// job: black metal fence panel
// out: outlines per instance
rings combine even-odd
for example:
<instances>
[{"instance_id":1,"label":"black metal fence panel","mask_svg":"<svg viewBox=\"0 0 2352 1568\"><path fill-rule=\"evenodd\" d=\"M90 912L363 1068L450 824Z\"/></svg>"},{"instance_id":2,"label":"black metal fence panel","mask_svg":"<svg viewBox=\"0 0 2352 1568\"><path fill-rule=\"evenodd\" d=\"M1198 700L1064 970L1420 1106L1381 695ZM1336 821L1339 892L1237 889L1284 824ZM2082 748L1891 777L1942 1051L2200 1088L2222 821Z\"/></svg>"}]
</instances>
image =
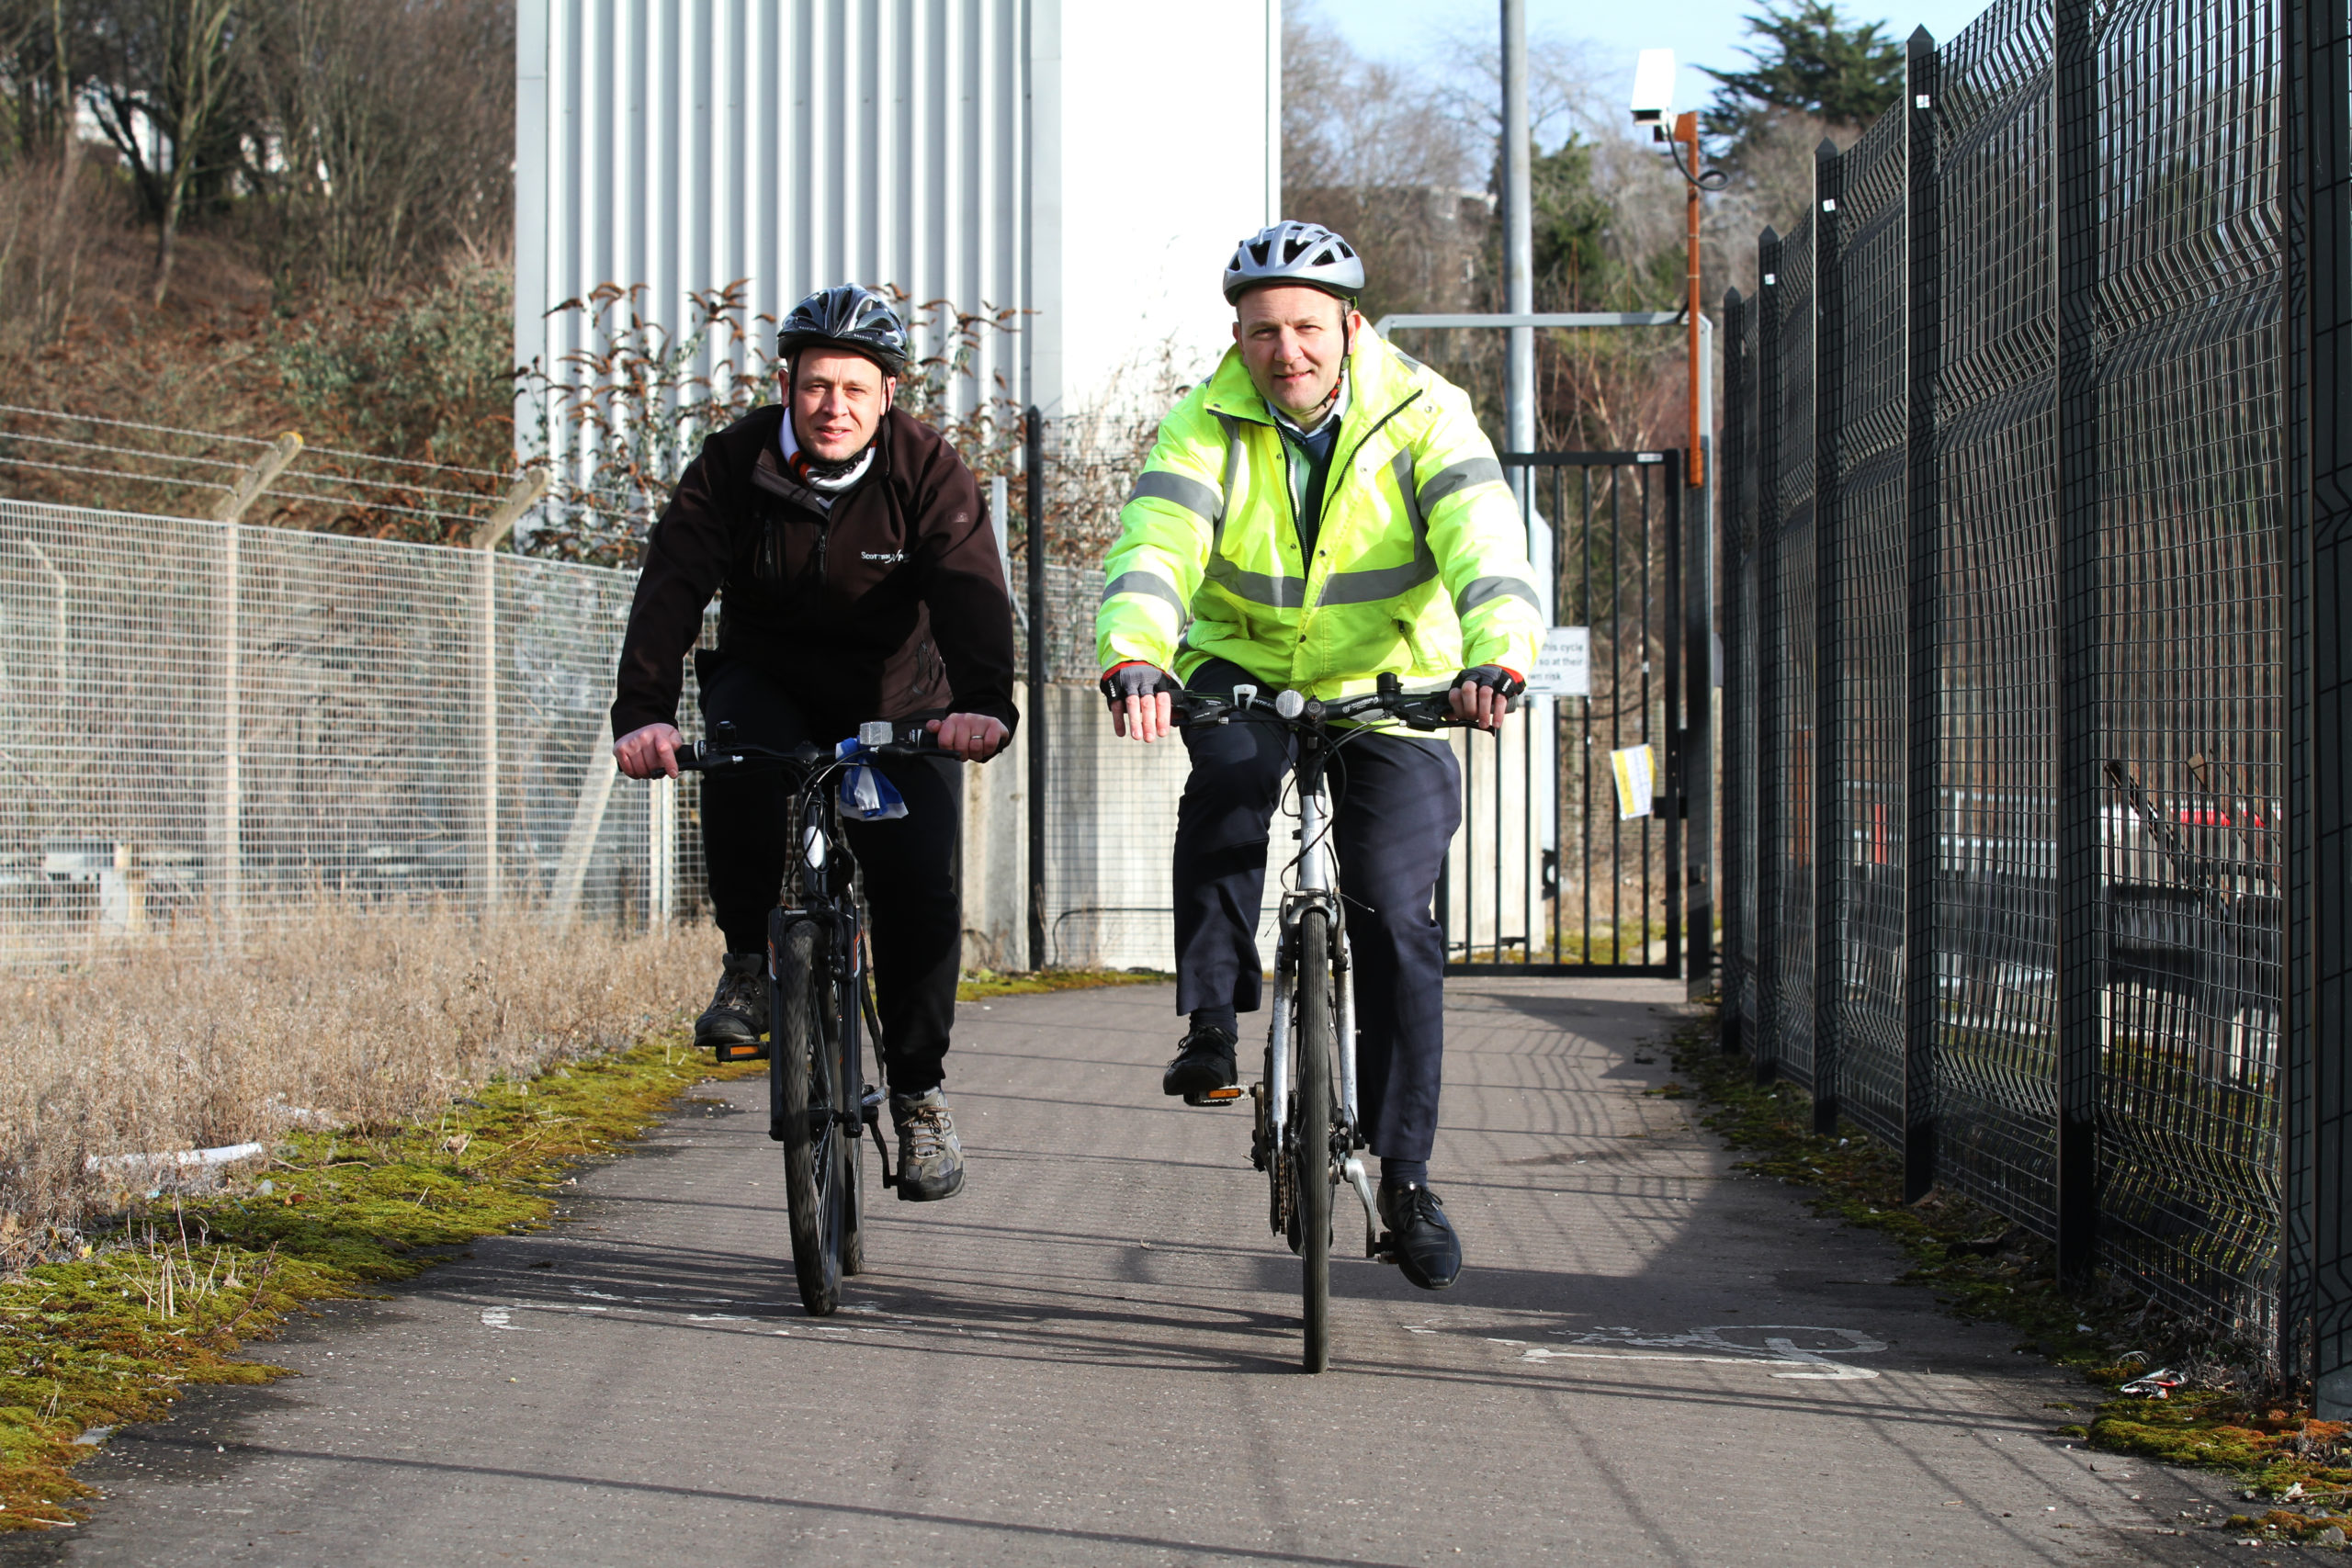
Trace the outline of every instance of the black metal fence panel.
<instances>
[{"instance_id":1,"label":"black metal fence panel","mask_svg":"<svg viewBox=\"0 0 2352 1568\"><path fill-rule=\"evenodd\" d=\"M2104 795L2100 808L2107 958L2101 1097L2102 1236L2110 1263L2186 1306L2239 1301L2267 1338L2279 1210L2278 1094L2281 921L2283 424L2278 376L2281 255L2277 9L2266 0L2168 0L2118 9L2100 28L2098 73L2108 85L2098 288Z\"/></svg>"},{"instance_id":2,"label":"black metal fence panel","mask_svg":"<svg viewBox=\"0 0 2352 1568\"><path fill-rule=\"evenodd\" d=\"M1991 10L1939 55L1943 102L1936 130L1937 186L1942 209L1941 374L1935 389L1938 465L1945 505L1939 574L1945 596L1937 873L1932 889L1939 938L1936 1021L1942 1179L2048 1235L2055 1233L2055 299L2051 278L2054 191L2051 17L2046 5L2009 3Z\"/></svg>"},{"instance_id":3,"label":"black metal fence panel","mask_svg":"<svg viewBox=\"0 0 2352 1568\"><path fill-rule=\"evenodd\" d=\"M1770 989L1772 1058L1780 1074L1806 1088L1813 1087L1815 1034L1815 661L1817 631L1813 477L1815 461L1815 401L1814 221L1808 214L1781 244L1779 269L1764 282L1775 300L1778 413L1772 524L1766 547L1774 598L1773 636L1765 654L1776 675L1763 723L1762 751L1770 769L1764 786L1774 797L1772 829L1759 852L1773 859L1770 906L1759 916L1775 928L1770 964L1760 982Z\"/></svg>"},{"instance_id":4,"label":"black metal fence panel","mask_svg":"<svg viewBox=\"0 0 2352 1568\"><path fill-rule=\"evenodd\" d=\"M1835 957L1840 1107L1854 1122L1899 1145L1905 1120L1904 998L1907 683L1905 299L1908 261L1904 224L1907 177L1905 116L1889 113L1841 158L1835 219L1839 381L1833 449L1839 477L1835 580L1820 589L1837 654L1830 676L1837 714L1836 774L1823 790L1837 853L1825 868L1843 936Z\"/></svg>"},{"instance_id":5,"label":"black metal fence panel","mask_svg":"<svg viewBox=\"0 0 2352 1568\"><path fill-rule=\"evenodd\" d=\"M2289 243L2281 0L1999 0L1955 40L1914 39L1908 99L1820 168L1814 209L1787 238L1763 237L1757 299L1727 300L1724 457L1726 1038L1905 1154L1914 1189L1934 1180L2058 1239L2061 934L2075 1062L2095 1064L2094 1261L2169 1303L2266 1349L2279 1343L2284 1140L2288 785ZM2057 9L2090 54L2096 158L2067 165L2075 208L2059 206ZM2069 372L2070 461L2068 642L2062 645L2060 325L2077 322ZM2314 144L2352 145L2342 93L2313 96ZM2099 788L2060 785L2061 737L2079 771L2094 748ZM2073 917L2060 931L2060 840L2071 848Z\"/></svg>"},{"instance_id":6,"label":"black metal fence panel","mask_svg":"<svg viewBox=\"0 0 2352 1568\"><path fill-rule=\"evenodd\" d=\"M1725 799L1723 847L1728 896L1724 904L1724 1003L1729 1021L1725 1041L1736 1047L1753 1040L1758 1024L1757 933L1758 739L1758 682L1752 679L1731 679L1725 694L1723 784ZM1726 415L1722 490L1726 497L1726 641L1731 670L1754 672L1758 659L1758 470L1755 412L1758 309L1735 294L1727 305L1730 406Z\"/></svg>"}]
</instances>

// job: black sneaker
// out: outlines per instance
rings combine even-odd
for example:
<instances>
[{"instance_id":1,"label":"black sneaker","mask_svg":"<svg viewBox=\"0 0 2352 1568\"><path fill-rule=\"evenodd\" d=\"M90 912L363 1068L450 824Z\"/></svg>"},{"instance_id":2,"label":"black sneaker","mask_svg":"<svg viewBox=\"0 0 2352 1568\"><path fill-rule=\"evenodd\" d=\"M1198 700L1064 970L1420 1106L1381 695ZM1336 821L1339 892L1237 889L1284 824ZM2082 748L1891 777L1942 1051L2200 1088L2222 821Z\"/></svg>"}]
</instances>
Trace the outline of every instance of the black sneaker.
<instances>
[{"instance_id":1,"label":"black sneaker","mask_svg":"<svg viewBox=\"0 0 2352 1568\"><path fill-rule=\"evenodd\" d=\"M1182 1095L1189 1105L1218 1103L1205 1098L1211 1090L1230 1089L1238 1083L1235 1036L1220 1028L1209 1027L1189 1032L1180 1043L1178 1055L1169 1064L1163 1074L1163 1093L1170 1096Z\"/></svg>"},{"instance_id":2,"label":"black sneaker","mask_svg":"<svg viewBox=\"0 0 2352 1568\"><path fill-rule=\"evenodd\" d=\"M1443 1290L1453 1285L1464 1265L1459 1239L1444 1213L1440 1197L1427 1186L1410 1186L1384 1180L1377 1190L1377 1206L1382 1221L1390 1228L1380 1243L1383 1249L1391 1253L1408 1282L1426 1290Z\"/></svg>"},{"instance_id":3,"label":"black sneaker","mask_svg":"<svg viewBox=\"0 0 2352 1568\"><path fill-rule=\"evenodd\" d=\"M720 1060L745 1059L764 1054L760 1043L770 1021L764 953L727 953L723 963L722 976L709 1006L695 1022L695 1045L716 1049Z\"/></svg>"}]
</instances>

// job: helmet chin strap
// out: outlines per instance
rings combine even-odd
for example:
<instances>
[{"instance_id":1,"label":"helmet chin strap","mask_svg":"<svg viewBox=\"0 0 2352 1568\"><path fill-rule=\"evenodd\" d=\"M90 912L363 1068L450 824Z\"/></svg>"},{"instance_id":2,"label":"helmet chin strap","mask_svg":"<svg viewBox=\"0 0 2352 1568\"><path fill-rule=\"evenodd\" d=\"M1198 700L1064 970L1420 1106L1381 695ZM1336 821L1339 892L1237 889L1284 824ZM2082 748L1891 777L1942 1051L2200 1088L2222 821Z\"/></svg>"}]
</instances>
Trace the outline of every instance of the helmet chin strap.
<instances>
[{"instance_id":1,"label":"helmet chin strap","mask_svg":"<svg viewBox=\"0 0 2352 1568\"><path fill-rule=\"evenodd\" d=\"M1343 388L1352 344L1351 321L1356 312L1352 305L1348 303L1343 310L1342 323L1342 354L1339 375L1335 378L1332 389L1316 407L1315 415L1317 424L1326 416L1338 400Z\"/></svg>"}]
</instances>

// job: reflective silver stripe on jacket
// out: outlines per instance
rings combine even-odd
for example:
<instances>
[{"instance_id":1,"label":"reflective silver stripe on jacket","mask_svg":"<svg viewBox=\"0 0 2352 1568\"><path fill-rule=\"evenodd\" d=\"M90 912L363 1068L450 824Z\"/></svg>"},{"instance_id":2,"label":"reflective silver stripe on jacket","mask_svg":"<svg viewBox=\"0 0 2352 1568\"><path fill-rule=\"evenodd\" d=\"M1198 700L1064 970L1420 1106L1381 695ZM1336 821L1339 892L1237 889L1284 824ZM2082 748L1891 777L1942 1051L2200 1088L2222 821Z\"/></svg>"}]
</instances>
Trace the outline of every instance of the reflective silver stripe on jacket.
<instances>
[{"instance_id":1,"label":"reflective silver stripe on jacket","mask_svg":"<svg viewBox=\"0 0 2352 1568\"><path fill-rule=\"evenodd\" d=\"M1476 579L1454 599L1457 615L1465 615L1481 605L1500 598L1514 597L1524 601L1541 615L1543 610L1542 601L1533 586L1518 578L1498 576Z\"/></svg>"},{"instance_id":2,"label":"reflective silver stripe on jacket","mask_svg":"<svg viewBox=\"0 0 2352 1568\"><path fill-rule=\"evenodd\" d=\"M1106 583L1101 598L1104 604L1118 594L1134 593L1158 598L1173 607L1181 619L1190 615L1189 606L1173 584L1159 574L1139 570L1130 570Z\"/></svg>"}]
</instances>

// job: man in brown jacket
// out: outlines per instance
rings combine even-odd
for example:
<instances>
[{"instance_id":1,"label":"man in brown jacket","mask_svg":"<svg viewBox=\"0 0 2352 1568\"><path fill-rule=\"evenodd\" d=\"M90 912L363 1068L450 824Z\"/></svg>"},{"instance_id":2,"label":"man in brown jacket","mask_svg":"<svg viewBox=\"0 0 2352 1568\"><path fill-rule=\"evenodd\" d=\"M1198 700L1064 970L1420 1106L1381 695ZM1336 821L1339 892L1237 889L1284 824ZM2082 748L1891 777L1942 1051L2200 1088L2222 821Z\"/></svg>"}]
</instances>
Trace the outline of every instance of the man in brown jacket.
<instances>
[{"instance_id":1,"label":"man in brown jacket","mask_svg":"<svg viewBox=\"0 0 2352 1568\"><path fill-rule=\"evenodd\" d=\"M649 536L623 649L612 716L616 762L629 777L674 776L683 666L714 592L722 595L718 648L695 652L706 726L729 722L741 742L775 748L838 741L867 719L925 720L948 755L883 762L909 808L904 818L846 824L870 906L882 1053L903 1167L901 1199L945 1199L962 1189L964 1159L941 1089L963 937L956 867L964 760L986 761L1007 745L1014 724L1012 605L975 477L938 434L891 406L910 355L905 328L885 298L845 285L804 299L779 329L784 405L759 408L707 441ZM716 996L695 1026L697 1044L755 1044L766 1024L764 937L786 864L786 784L777 774L707 776L702 812L710 899L729 948Z\"/></svg>"}]
</instances>

